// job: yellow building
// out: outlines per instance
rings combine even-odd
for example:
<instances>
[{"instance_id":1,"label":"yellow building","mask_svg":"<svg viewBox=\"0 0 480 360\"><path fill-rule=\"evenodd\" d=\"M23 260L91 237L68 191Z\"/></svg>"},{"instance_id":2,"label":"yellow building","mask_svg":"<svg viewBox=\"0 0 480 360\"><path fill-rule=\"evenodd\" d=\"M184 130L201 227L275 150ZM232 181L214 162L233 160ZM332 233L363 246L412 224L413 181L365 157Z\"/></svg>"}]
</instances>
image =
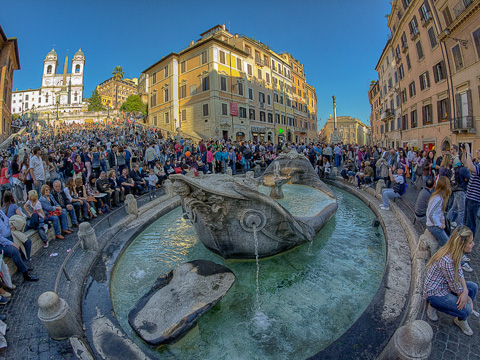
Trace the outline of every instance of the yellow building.
<instances>
[{"instance_id":1,"label":"yellow building","mask_svg":"<svg viewBox=\"0 0 480 360\"><path fill-rule=\"evenodd\" d=\"M102 105L106 106L110 106L110 108L115 108L115 98L117 98L118 108L125 102L128 96L132 95L137 94L138 79L136 78L131 79L125 78L119 81L115 81L113 77L112 77L97 85L96 89L100 96L102 101Z\"/></svg>"},{"instance_id":2,"label":"yellow building","mask_svg":"<svg viewBox=\"0 0 480 360\"><path fill-rule=\"evenodd\" d=\"M19 53L17 39L15 38L7 38L1 26L0 27L0 117L1 124L0 129L0 140L3 140L9 136L11 132L11 118L12 114L11 110L13 81L14 71L20 69Z\"/></svg>"},{"instance_id":3,"label":"yellow building","mask_svg":"<svg viewBox=\"0 0 480 360\"><path fill-rule=\"evenodd\" d=\"M201 34L201 39L191 42L189 47L177 53L171 53L142 72L142 92L148 93L149 103L149 123L173 133L179 127L184 133L194 135L201 138L220 138L238 140L271 141L314 141L316 137L316 97L314 88L310 87L310 99L315 99L314 114L307 122L306 115L295 122L294 104L292 93L292 56L288 54L278 54L260 42L244 36L233 35L223 26L218 25ZM296 134L303 127L311 131Z\"/></svg>"},{"instance_id":4,"label":"yellow building","mask_svg":"<svg viewBox=\"0 0 480 360\"><path fill-rule=\"evenodd\" d=\"M341 139L343 144L366 145L368 144L369 134L370 128L366 125L356 118L353 118L349 116L337 116L336 126ZM323 128L321 132L322 139L328 143L332 142L331 141L331 136L333 132L334 128L334 120L332 116L327 121Z\"/></svg>"}]
</instances>

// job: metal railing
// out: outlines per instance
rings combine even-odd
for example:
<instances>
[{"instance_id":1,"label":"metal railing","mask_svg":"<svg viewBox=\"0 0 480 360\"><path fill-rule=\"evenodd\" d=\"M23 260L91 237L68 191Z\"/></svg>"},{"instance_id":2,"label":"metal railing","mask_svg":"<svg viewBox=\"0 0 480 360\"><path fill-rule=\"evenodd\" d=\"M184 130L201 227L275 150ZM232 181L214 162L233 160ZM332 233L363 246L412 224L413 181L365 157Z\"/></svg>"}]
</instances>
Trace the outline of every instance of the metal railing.
<instances>
[{"instance_id":1,"label":"metal railing","mask_svg":"<svg viewBox=\"0 0 480 360\"><path fill-rule=\"evenodd\" d=\"M472 115L467 115L469 116L464 116L453 119L452 124L453 125L452 129L455 130L468 130L473 129L475 128L474 123L474 119Z\"/></svg>"}]
</instances>

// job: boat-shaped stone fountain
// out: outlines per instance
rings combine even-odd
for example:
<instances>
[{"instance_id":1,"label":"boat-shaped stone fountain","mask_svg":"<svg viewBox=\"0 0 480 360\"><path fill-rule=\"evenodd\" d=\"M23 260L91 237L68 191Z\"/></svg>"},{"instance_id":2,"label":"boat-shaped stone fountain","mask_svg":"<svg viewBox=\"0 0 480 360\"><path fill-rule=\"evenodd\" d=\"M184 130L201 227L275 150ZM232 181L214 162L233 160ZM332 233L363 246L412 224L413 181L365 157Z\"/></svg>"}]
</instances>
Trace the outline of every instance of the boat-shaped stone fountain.
<instances>
[{"instance_id":1,"label":"boat-shaped stone fountain","mask_svg":"<svg viewBox=\"0 0 480 360\"><path fill-rule=\"evenodd\" d=\"M181 198L185 215L192 223L201 242L209 249L227 259L248 259L255 258L257 253L260 258L274 255L288 250L303 243L312 241L315 235L333 215L338 207L332 191L321 181L308 160L294 150L286 154L279 155L269 166L262 177L254 179L251 172L244 178L237 178L227 175L209 175L202 177L190 177L182 175L171 175L170 179L174 182L174 189ZM315 194L323 206L306 216L290 212L278 202L283 196L282 186L299 185L315 189ZM256 250L254 235L257 236L258 245ZM288 202L296 202L295 197L291 197ZM265 188L271 188L269 196Z\"/></svg>"}]
</instances>

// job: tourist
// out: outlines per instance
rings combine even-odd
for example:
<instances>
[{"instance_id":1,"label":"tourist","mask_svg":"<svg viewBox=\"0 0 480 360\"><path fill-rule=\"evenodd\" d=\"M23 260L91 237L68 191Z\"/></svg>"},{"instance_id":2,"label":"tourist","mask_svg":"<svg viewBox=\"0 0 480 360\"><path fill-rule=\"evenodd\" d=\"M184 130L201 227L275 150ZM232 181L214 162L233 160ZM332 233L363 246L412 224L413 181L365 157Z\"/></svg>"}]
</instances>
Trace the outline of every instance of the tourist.
<instances>
[{"instance_id":1,"label":"tourist","mask_svg":"<svg viewBox=\"0 0 480 360\"><path fill-rule=\"evenodd\" d=\"M115 191L111 194L113 195L113 200L115 205L118 205L119 203L124 201L125 193L125 189L121 184L117 178L116 174L116 170L111 169L108 175L108 182L110 186L110 190L111 189Z\"/></svg>"},{"instance_id":2,"label":"tourist","mask_svg":"<svg viewBox=\"0 0 480 360\"><path fill-rule=\"evenodd\" d=\"M90 153L90 149L87 145L84 149L84 155L83 153L84 161L83 159L86 168L87 170L87 179L89 179L91 175L92 169L92 157Z\"/></svg>"},{"instance_id":3,"label":"tourist","mask_svg":"<svg viewBox=\"0 0 480 360\"><path fill-rule=\"evenodd\" d=\"M61 207L50 193L51 189L48 185L43 185L41 191L41 195L39 201L43 210L45 214L45 222L52 222L57 239L62 240L65 238L61 234L71 234L72 230L68 226L67 210Z\"/></svg>"},{"instance_id":4,"label":"tourist","mask_svg":"<svg viewBox=\"0 0 480 360\"><path fill-rule=\"evenodd\" d=\"M386 186L388 189L390 184L389 171L389 167L387 159L389 156L389 152L385 151L377 162L376 167L379 171L379 177L384 180Z\"/></svg>"},{"instance_id":5,"label":"tourist","mask_svg":"<svg viewBox=\"0 0 480 360\"><path fill-rule=\"evenodd\" d=\"M38 146L33 148L33 155L30 159L30 173L33 183L34 189L39 193L42 187L45 183L45 173L43 163L41 158L42 150Z\"/></svg>"},{"instance_id":6,"label":"tourist","mask_svg":"<svg viewBox=\"0 0 480 360\"><path fill-rule=\"evenodd\" d=\"M31 190L28 194L28 200L24 205L24 209L27 215L27 226L37 231L40 237L44 244L44 248L48 248L49 244L47 235L48 227L46 223L46 215L44 211L38 198L38 194L35 190ZM23 215L20 210L17 208L16 204L5 205L6 214L10 217L14 215ZM8 196L4 196L4 200L9 201Z\"/></svg>"},{"instance_id":7,"label":"tourist","mask_svg":"<svg viewBox=\"0 0 480 360\"><path fill-rule=\"evenodd\" d=\"M428 178L430 177L434 178L435 174L435 166L434 155L433 151L429 151L427 157L426 157L422 167L422 173L423 187L425 187L425 184Z\"/></svg>"},{"instance_id":8,"label":"tourist","mask_svg":"<svg viewBox=\"0 0 480 360\"><path fill-rule=\"evenodd\" d=\"M450 179L452 175L453 159L453 158L451 154L445 154L443 157L442 162L441 162L438 174L440 176L445 176L449 178Z\"/></svg>"},{"instance_id":9,"label":"tourist","mask_svg":"<svg viewBox=\"0 0 480 360\"><path fill-rule=\"evenodd\" d=\"M83 179L78 177L75 181L75 192L77 196L77 199L82 200L82 206L85 202L88 205L85 212L85 205L82 210L83 212L83 219L88 221L93 218L97 217L96 213L95 206L96 199L92 196L88 196L87 193L86 188L83 184Z\"/></svg>"},{"instance_id":10,"label":"tourist","mask_svg":"<svg viewBox=\"0 0 480 360\"><path fill-rule=\"evenodd\" d=\"M418 153L417 151L413 151L413 157L411 161L410 160L411 168L411 183L414 185L416 185L417 174L418 166L418 162L419 158Z\"/></svg>"},{"instance_id":11,"label":"tourist","mask_svg":"<svg viewBox=\"0 0 480 360\"><path fill-rule=\"evenodd\" d=\"M363 174L359 174L357 175L358 183L358 187L371 185L373 183L374 175L374 171L372 167L370 166L370 162L365 160Z\"/></svg>"},{"instance_id":12,"label":"tourist","mask_svg":"<svg viewBox=\"0 0 480 360\"><path fill-rule=\"evenodd\" d=\"M103 215L103 211L100 209L104 208L104 204L102 199L103 197L99 191L97 190L96 185L97 178L95 177L95 173L92 173L92 175L86 184L85 187L87 195L90 199L90 201L93 201L96 207L96 211L98 215ZM96 202L93 200L95 198Z\"/></svg>"},{"instance_id":13,"label":"tourist","mask_svg":"<svg viewBox=\"0 0 480 360\"><path fill-rule=\"evenodd\" d=\"M0 199L3 199L3 193L11 190L11 187L9 179L11 175L10 174L8 170L7 160L2 160L0 163L1 172L0 175Z\"/></svg>"},{"instance_id":14,"label":"tourist","mask_svg":"<svg viewBox=\"0 0 480 360\"><path fill-rule=\"evenodd\" d=\"M389 198L396 198L400 197L405 193L405 189L406 185L404 181L404 169L401 167L397 168L395 176L393 173L395 171L395 167L393 165L389 170L389 176L390 180L393 184L393 188L382 189L382 204L380 208L387 211L389 210Z\"/></svg>"},{"instance_id":15,"label":"tourist","mask_svg":"<svg viewBox=\"0 0 480 360\"><path fill-rule=\"evenodd\" d=\"M101 171L100 176L97 180L95 184L96 189L98 190L100 194L104 194L105 199L105 203L109 208L112 207L116 207L117 205L115 201L115 196L113 199L114 203L112 205L111 203L113 190L110 187L110 185L105 172Z\"/></svg>"},{"instance_id":16,"label":"tourist","mask_svg":"<svg viewBox=\"0 0 480 360\"><path fill-rule=\"evenodd\" d=\"M63 190L64 193L67 199L72 205L74 208L75 215L79 222L82 222L86 220L90 220L87 201L84 198L83 200L78 197L78 194L75 186L77 179L83 180L83 177L77 177L76 179L70 178L67 180L66 185ZM73 219L71 219L72 223L73 225Z\"/></svg>"},{"instance_id":17,"label":"tourist","mask_svg":"<svg viewBox=\"0 0 480 360\"><path fill-rule=\"evenodd\" d=\"M134 165L132 170L129 175L133 180L135 184L135 188L138 193L138 195L142 195L147 191L146 187L146 183L141 174L139 170L140 168L138 164L138 163ZM176 163L177 167L180 167L178 163ZM175 162L177 162L178 161L176 159ZM175 164L174 167L175 169Z\"/></svg>"},{"instance_id":18,"label":"tourist","mask_svg":"<svg viewBox=\"0 0 480 360\"><path fill-rule=\"evenodd\" d=\"M434 179L428 179L424 188L420 192L417 197L415 205L415 211L414 209L416 219L422 223L422 224L426 225L426 216L429 200L433 192L434 188Z\"/></svg>"},{"instance_id":19,"label":"tourist","mask_svg":"<svg viewBox=\"0 0 480 360\"><path fill-rule=\"evenodd\" d=\"M466 193L468 185L470 178L470 173L468 169L463 166L461 162L458 162L453 169L452 180L452 193L454 197L452 206L448 212L447 217L451 222L453 226L460 225L465 225L465 211Z\"/></svg>"},{"instance_id":20,"label":"tourist","mask_svg":"<svg viewBox=\"0 0 480 360\"><path fill-rule=\"evenodd\" d=\"M465 144L465 149L463 157L463 162L471 173L470 181L469 179L468 184L466 195L465 212L465 223L468 228L472 231L474 238L476 233L476 222L477 216L480 206L480 163L477 161L475 164L472 160L472 156L470 153L470 148L468 144ZM480 148L476 152L477 156L477 160L480 159Z\"/></svg>"},{"instance_id":21,"label":"tourist","mask_svg":"<svg viewBox=\"0 0 480 360\"><path fill-rule=\"evenodd\" d=\"M53 183L53 191L51 195L55 200L57 204L69 214L73 227L78 227L78 223L74 205L72 203L68 198L66 194L62 189L62 183L58 180ZM67 184L73 184L73 178L69 177L67 180ZM76 206L80 207L80 203Z\"/></svg>"},{"instance_id":22,"label":"tourist","mask_svg":"<svg viewBox=\"0 0 480 360\"><path fill-rule=\"evenodd\" d=\"M77 154L75 157L75 160L73 164L73 172L74 170L73 180L74 180L78 177L83 178L83 174L86 170L84 163L81 160L81 155Z\"/></svg>"},{"instance_id":23,"label":"tourist","mask_svg":"<svg viewBox=\"0 0 480 360\"><path fill-rule=\"evenodd\" d=\"M433 321L438 321L438 316L436 310L443 312L449 315L455 316L454 322L462 331L465 335L472 336L473 332L468 323L467 319L473 309L473 305L478 289L478 285L473 282L466 281L460 264L464 253L469 254L472 250L474 245L473 234L466 226L460 226L455 229L447 243L434 254L427 264L427 273L424 285L424 298L428 303L427 316Z\"/></svg>"},{"instance_id":24,"label":"tourist","mask_svg":"<svg viewBox=\"0 0 480 360\"><path fill-rule=\"evenodd\" d=\"M155 193L156 185L158 182L159 181L157 175L156 177L154 169L149 169L149 174L147 178L148 183L148 187L149 195L150 200L155 197L156 197Z\"/></svg>"}]
</instances>

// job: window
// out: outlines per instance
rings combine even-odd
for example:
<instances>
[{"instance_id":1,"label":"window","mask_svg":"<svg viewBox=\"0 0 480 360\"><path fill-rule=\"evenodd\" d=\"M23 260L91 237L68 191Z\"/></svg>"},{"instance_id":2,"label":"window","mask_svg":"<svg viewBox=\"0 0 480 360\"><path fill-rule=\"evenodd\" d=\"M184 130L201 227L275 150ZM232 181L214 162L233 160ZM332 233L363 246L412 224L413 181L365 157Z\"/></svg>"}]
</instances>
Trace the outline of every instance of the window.
<instances>
[{"instance_id":1,"label":"window","mask_svg":"<svg viewBox=\"0 0 480 360\"><path fill-rule=\"evenodd\" d=\"M226 77L221 77L220 79L221 91L226 91L227 89L227 81Z\"/></svg>"},{"instance_id":2,"label":"window","mask_svg":"<svg viewBox=\"0 0 480 360\"><path fill-rule=\"evenodd\" d=\"M52 65L48 65L47 70L47 74L51 74L52 72Z\"/></svg>"},{"instance_id":3,"label":"window","mask_svg":"<svg viewBox=\"0 0 480 360\"><path fill-rule=\"evenodd\" d=\"M474 41L474 42L476 49L477 55L477 59L479 59L480 61L480 28L479 28L472 33L472 34Z\"/></svg>"},{"instance_id":4,"label":"window","mask_svg":"<svg viewBox=\"0 0 480 360\"><path fill-rule=\"evenodd\" d=\"M220 63L225 64L226 64L226 60L225 53L224 51L221 51L219 52L220 56Z\"/></svg>"},{"instance_id":5,"label":"window","mask_svg":"<svg viewBox=\"0 0 480 360\"><path fill-rule=\"evenodd\" d=\"M261 69L257 69L257 76L259 80L262 80L262 73Z\"/></svg>"},{"instance_id":6,"label":"window","mask_svg":"<svg viewBox=\"0 0 480 360\"><path fill-rule=\"evenodd\" d=\"M417 53L418 57L418 60L421 60L424 56L423 50L420 39L416 44Z\"/></svg>"},{"instance_id":7,"label":"window","mask_svg":"<svg viewBox=\"0 0 480 360\"><path fill-rule=\"evenodd\" d=\"M400 50L399 44L398 46L397 44L395 51L397 59L401 59Z\"/></svg>"},{"instance_id":8,"label":"window","mask_svg":"<svg viewBox=\"0 0 480 360\"><path fill-rule=\"evenodd\" d=\"M260 111L260 120L261 122L265 122L266 120L265 113L264 111Z\"/></svg>"},{"instance_id":9,"label":"window","mask_svg":"<svg viewBox=\"0 0 480 360\"><path fill-rule=\"evenodd\" d=\"M156 73L153 73L152 78L152 83L155 84L157 82L156 75L158 73L154 72Z\"/></svg>"},{"instance_id":10,"label":"window","mask_svg":"<svg viewBox=\"0 0 480 360\"><path fill-rule=\"evenodd\" d=\"M228 108L227 104L223 103L222 104L222 115L228 115Z\"/></svg>"},{"instance_id":11,"label":"window","mask_svg":"<svg viewBox=\"0 0 480 360\"><path fill-rule=\"evenodd\" d=\"M239 58L237 58L237 69L241 71L242 71L242 60Z\"/></svg>"},{"instance_id":12,"label":"window","mask_svg":"<svg viewBox=\"0 0 480 360\"><path fill-rule=\"evenodd\" d=\"M270 105L271 105L271 95L269 94L267 94L267 104Z\"/></svg>"},{"instance_id":13,"label":"window","mask_svg":"<svg viewBox=\"0 0 480 360\"><path fill-rule=\"evenodd\" d=\"M271 66L274 71L276 71L275 61L272 59Z\"/></svg>"},{"instance_id":14,"label":"window","mask_svg":"<svg viewBox=\"0 0 480 360\"><path fill-rule=\"evenodd\" d=\"M169 74L169 71L168 66L169 65L165 66L164 71L164 77L167 78Z\"/></svg>"},{"instance_id":15,"label":"window","mask_svg":"<svg viewBox=\"0 0 480 360\"><path fill-rule=\"evenodd\" d=\"M432 110L432 105L430 104L422 107L422 113L423 125L429 125L433 123Z\"/></svg>"},{"instance_id":16,"label":"window","mask_svg":"<svg viewBox=\"0 0 480 360\"><path fill-rule=\"evenodd\" d=\"M186 70L186 61L182 61L181 64L181 73L184 73Z\"/></svg>"},{"instance_id":17,"label":"window","mask_svg":"<svg viewBox=\"0 0 480 360\"><path fill-rule=\"evenodd\" d=\"M424 23L428 21L431 17L430 13L429 9L430 10L429 6L427 2L424 2L420 7L419 12L421 20Z\"/></svg>"},{"instance_id":18,"label":"window","mask_svg":"<svg viewBox=\"0 0 480 360\"><path fill-rule=\"evenodd\" d=\"M406 114L402 116L402 122L401 129L403 130L407 130L408 128L408 114Z\"/></svg>"},{"instance_id":19,"label":"window","mask_svg":"<svg viewBox=\"0 0 480 360\"><path fill-rule=\"evenodd\" d=\"M449 119L449 103L448 99L444 99L437 102L437 108L438 120L439 124L441 122L448 121Z\"/></svg>"},{"instance_id":20,"label":"window","mask_svg":"<svg viewBox=\"0 0 480 360\"><path fill-rule=\"evenodd\" d=\"M207 116L209 115L209 111L208 104L203 104L202 108L203 110L203 116Z\"/></svg>"},{"instance_id":21,"label":"window","mask_svg":"<svg viewBox=\"0 0 480 360\"><path fill-rule=\"evenodd\" d=\"M278 94L276 93L274 93L274 100L277 104L278 102Z\"/></svg>"},{"instance_id":22,"label":"window","mask_svg":"<svg viewBox=\"0 0 480 360\"><path fill-rule=\"evenodd\" d=\"M430 87L429 76L428 71L420 75L419 80L420 78L420 86L421 90L423 90Z\"/></svg>"},{"instance_id":23,"label":"window","mask_svg":"<svg viewBox=\"0 0 480 360\"><path fill-rule=\"evenodd\" d=\"M410 114L411 122L411 128L413 128L417 127L417 110L413 110Z\"/></svg>"},{"instance_id":24,"label":"window","mask_svg":"<svg viewBox=\"0 0 480 360\"><path fill-rule=\"evenodd\" d=\"M268 113L268 123L273 123L273 115L272 113Z\"/></svg>"},{"instance_id":25,"label":"window","mask_svg":"<svg viewBox=\"0 0 480 360\"><path fill-rule=\"evenodd\" d=\"M456 71L461 70L463 67L463 61L461 52L459 44L458 44L452 48L452 52L454 60Z\"/></svg>"},{"instance_id":26,"label":"window","mask_svg":"<svg viewBox=\"0 0 480 360\"><path fill-rule=\"evenodd\" d=\"M207 76L202 79L202 91L208 91L209 89L209 77Z\"/></svg>"},{"instance_id":27,"label":"window","mask_svg":"<svg viewBox=\"0 0 480 360\"><path fill-rule=\"evenodd\" d=\"M164 115L164 118L165 124L169 124L169 114L167 111Z\"/></svg>"},{"instance_id":28,"label":"window","mask_svg":"<svg viewBox=\"0 0 480 360\"><path fill-rule=\"evenodd\" d=\"M390 110L393 114L394 110L395 107L394 106L394 101L392 98L390 101Z\"/></svg>"},{"instance_id":29,"label":"window","mask_svg":"<svg viewBox=\"0 0 480 360\"><path fill-rule=\"evenodd\" d=\"M399 76L400 76L400 80L402 80L404 77L404 73L403 64L401 64L398 70Z\"/></svg>"},{"instance_id":30,"label":"window","mask_svg":"<svg viewBox=\"0 0 480 360\"><path fill-rule=\"evenodd\" d=\"M397 108L400 107L401 103L400 105L400 97L397 93L396 98L396 106Z\"/></svg>"},{"instance_id":31,"label":"window","mask_svg":"<svg viewBox=\"0 0 480 360\"><path fill-rule=\"evenodd\" d=\"M168 89L165 89L164 92L164 102L170 101L169 100L169 93Z\"/></svg>"},{"instance_id":32,"label":"window","mask_svg":"<svg viewBox=\"0 0 480 360\"><path fill-rule=\"evenodd\" d=\"M437 40L433 26L428 29L428 34L430 42L432 48L436 47L438 43Z\"/></svg>"},{"instance_id":33,"label":"window","mask_svg":"<svg viewBox=\"0 0 480 360\"><path fill-rule=\"evenodd\" d=\"M262 104L266 103L265 102L265 94L261 92L259 92L259 102Z\"/></svg>"},{"instance_id":34,"label":"window","mask_svg":"<svg viewBox=\"0 0 480 360\"><path fill-rule=\"evenodd\" d=\"M184 108L181 113L181 117L182 121L186 121L186 111Z\"/></svg>"},{"instance_id":35,"label":"window","mask_svg":"<svg viewBox=\"0 0 480 360\"><path fill-rule=\"evenodd\" d=\"M413 17L409 24L410 32L411 36L414 37L419 34L418 25L416 18L416 16L413 16Z\"/></svg>"},{"instance_id":36,"label":"window","mask_svg":"<svg viewBox=\"0 0 480 360\"><path fill-rule=\"evenodd\" d=\"M284 114L282 114L281 117L281 123L282 125L286 125L286 119Z\"/></svg>"},{"instance_id":37,"label":"window","mask_svg":"<svg viewBox=\"0 0 480 360\"><path fill-rule=\"evenodd\" d=\"M392 79L391 76L388 80L388 85L389 89L391 89L393 85Z\"/></svg>"},{"instance_id":38,"label":"window","mask_svg":"<svg viewBox=\"0 0 480 360\"><path fill-rule=\"evenodd\" d=\"M25 101L28 101L29 99L29 95L25 95Z\"/></svg>"},{"instance_id":39,"label":"window","mask_svg":"<svg viewBox=\"0 0 480 360\"><path fill-rule=\"evenodd\" d=\"M157 116L154 116L153 121L154 119L154 125L157 126Z\"/></svg>"},{"instance_id":40,"label":"window","mask_svg":"<svg viewBox=\"0 0 480 360\"><path fill-rule=\"evenodd\" d=\"M399 83L398 82L398 74L396 70L394 74L395 84Z\"/></svg>"},{"instance_id":41,"label":"window","mask_svg":"<svg viewBox=\"0 0 480 360\"><path fill-rule=\"evenodd\" d=\"M245 52L249 53L250 55L251 53L251 48L249 46L245 45Z\"/></svg>"},{"instance_id":42,"label":"window","mask_svg":"<svg viewBox=\"0 0 480 360\"><path fill-rule=\"evenodd\" d=\"M236 83L238 84L238 94L241 96L245 95L244 94L243 87L243 83L241 82Z\"/></svg>"},{"instance_id":43,"label":"window","mask_svg":"<svg viewBox=\"0 0 480 360\"><path fill-rule=\"evenodd\" d=\"M252 76L253 75L252 66L251 64L247 64L247 72L249 76Z\"/></svg>"},{"instance_id":44,"label":"window","mask_svg":"<svg viewBox=\"0 0 480 360\"><path fill-rule=\"evenodd\" d=\"M151 107L155 107L156 105L156 100L157 96L156 96L157 94L155 90L151 95L150 99Z\"/></svg>"},{"instance_id":45,"label":"window","mask_svg":"<svg viewBox=\"0 0 480 360\"><path fill-rule=\"evenodd\" d=\"M445 79L446 77L446 72L445 63L442 59L442 61L436 64L433 68L434 79L435 83L436 83Z\"/></svg>"},{"instance_id":46,"label":"window","mask_svg":"<svg viewBox=\"0 0 480 360\"><path fill-rule=\"evenodd\" d=\"M407 8L409 5L411 1L412 0L402 0L404 9L408 9Z\"/></svg>"},{"instance_id":47,"label":"window","mask_svg":"<svg viewBox=\"0 0 480 360\"><path fill-rule=\"evenodd\" d=\"M415 85L414 81L409 84L409 93L410 97L412 97L416 95L415 86Z\"/></svg>"},{"instance_id":48,"label":"window","mask_svg":"<svg viewBox=\"0 0 480 360\"><path fill-rule=\"evenodd\" d=\"M280 124L280 116L277 112L275 115L275 122L276 124Z\"/></svg>"},{"instance_id":49,"label":"window","mask_svg":"<svg viewBox=\"0 0 480 360\"><path fill-rule=\"evenodd\" d=\"M445 25L448 26L452 23L452 17L449 9L448 6L442 11L442 13L445 21Z\"/></svg>"},{"instance_id":50,"label":"window","mask_svg":"<svg viewBox=\"0 0 480 360\"><path fill-rule=\"evenodd\" d=\"M269 73L265 73L266 82L269 84L270 82L270 74Z\"/></svg>"},{"instance_id":51,"label":"window","mask_svg":"<svg viewBox=\"0 0 480 360\"><path fill-rule=\"evenodd\" d=\"M253 93L253 89L251 88L248 89L249 94L249 98L250 100L254 100Z\"/></svg>"},{"instance_id":52,"label":"window","mask_svg":"<svg viewBox=\"0 0 480 360\"><path fill-rule=\"evenodd\" d=\"M411 64L409 54L407 54L406 57L407 69L410 70L411 68Z\"/></svg>"},{"instance_id":53,"label":"window","mask_svg":"<svg viewBox=\"0 0 480 360\"><path fill-rule=\"evenodd\" d=\"M183 85L179 87L179 98L181 99L186 97L186 85Z\"/></svg>"},{"instance_id":54,"label":"window","mask_svg":"<svg viewBox=\"0 0 480 360\"><path fill-rule=\"evenodd\" d=\"M75 73L80 73L80 65L77 64L75 68Z\"/></svg>"},{"instance_id":55,"label":"window","mask_svg":"<svg viewBox=\"0 0 480 360\"><path fill-rule=\"evenodd\" d=\"M194 95L197 94L197 86L198 85L194 84L190 86L190 95Z\"/></svg>"},{"instance_id":56,"label":"window","mask_svg":"<svg viewBox=\"0 0 480 360\"><path fill-rule=\"evenodd\" d=\"M408 47L406 35L404 31L401 37L402 49L402 51L408 49Z\"/></svg>"},{"instance_id":57,"label":"window","mask_svg":"<svg viewBox=\"0 0 480 360\"><path fill-rule=\"evenodd\" d=\"M249 109L249 119L251 120L255 120L255 109Z\"/></svg>"},{"instance_id":58,"label":"window","mask_svg":"<svg viewBox=\"0 0 480 360\"><path fill-rule=\"evenodd\" d=\"M207 51L205 51L201 53L201 64L203 65L207 63L208 61Z\"/></svg>"},{"instance_id":59,"label":"window","mask_svg":"<svg viewBox=\"0 0 480 360\"><path fill-rule=\"evenodd\" d=\"M280 104L284 104L284 99L283 95L280 95Z\"/></svg>"},{"instance_id":60,"label":"window","mask_svg":"<svg viewBox=\"0 0 480 360\"><path fill-rule=\"evenodd\" d=\"M246 118L247 116L246 108L242 107L239 107L239 117L242 118Z\"/></svg>"}]
</instances>

